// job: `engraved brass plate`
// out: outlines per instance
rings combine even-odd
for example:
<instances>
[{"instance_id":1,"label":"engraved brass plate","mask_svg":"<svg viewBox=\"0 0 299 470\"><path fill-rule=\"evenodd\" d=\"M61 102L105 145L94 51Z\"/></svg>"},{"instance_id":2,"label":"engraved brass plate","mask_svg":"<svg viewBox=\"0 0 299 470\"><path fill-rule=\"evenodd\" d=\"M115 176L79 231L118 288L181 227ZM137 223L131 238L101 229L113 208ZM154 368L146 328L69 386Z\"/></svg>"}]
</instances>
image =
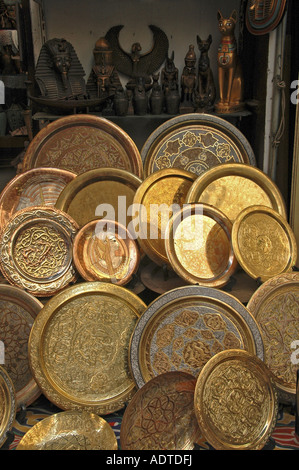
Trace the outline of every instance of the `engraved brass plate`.
<instances>
[{"instance_id":1,"label":"engraved brass plate","mask_svg":"<svg viewBox=\"0 0 299 470\"><path fill-rule=\"evenodd\" d=\"M126 409L122 420L120 436L121 450L193 450L194 446L198 439L201 435L194 410L194 395L196 380L191 374L180 372L169 372L160 375L152 379L137 391Z\"/></svg>"},{"instance_id":2,"label":"engraved brass plate","mask_svg":"<svg viewBox=\"0 0 299 470\"><path fill-rule=\"evenodd\" d=\"M15 285L38 297L47 297L54 294L78 278L73 262L72 248L73 240L78 230L76 222L66 214L52 207L44 207L40 206L21 210L15 214L0 235L0 266L3 274L10 284Z\"/></svg>"},{"instance_id":3,"label":"engraved brass plate","mask_svg":"<svg viewBox=\"0 0 299 470\"><path fill-rule=\"evenodd\" d=\"M221 165L210 170L198 178L192 186L186 198L186 202L191 203L199 202L211 205L222 211L233 223L241 211L251 206L257 205L261 205L269 207L275 210L286 219L286 209L284 200L279 189L273 181L262 171L252 166L243 164L233 163L231 164Z\"/></svg>"},{"instance_id":4,"label":"engraved brass plate","mask_svg":"<svg viewBox=\"0 0 299 470\"><path fill-rule=\"evenodd\" d=\"M284 218L272 209L262 206L252 206L242 211L234 223L232 233L233 248L237 259L240 265L248 275L255 279L259 279L263 282L274 276L291 271L296 264L297 256L297 246L295 237L291 228Z\"/></svg>"},{"instance_id":5,"label":"engraved brass plate","mask_svg":"<svg viewBox=\"0 0 299 470\"><path fill-rule=\"evenodd\" d=\"M138 227L138 242L144 253L153 261L158 265L170 264L165 249L165 234L167 226L171 217L174 212L182 208L188 192L196 178L195 174L183 170L175 169L169 169L167 170L161 170L147 177L141 184L136 192L134 199L134 205L136 205L137 214L136 218L138 223L134 225Z\"/></svg>"},{"instance_id":6,"label":"engraved brass plate","mask_svg":"<svg viewBox=\"0 0 299 470\"><path fill-rule=\"evenodd\" d=\"M279 24L284 14L285 9L286 5L286 0L250 0L247 5L246 10L246 26L249 32L254 35L265 35L269 33L275 29Z\"/></svg>"},{"instance_id":7,"label":"engraved brass plate","mask_svg":"<svg viewBox=\"0 0 299 470\"><path fill-rule=\"evenodd\" d=\"M5 186L0 196L0 226L2 229L5 225L17 211L30 207L41 206L54 206L59 195L66 185L75 178L75 174L69 171L53 168L40 168L33 169L17 175Z\"/></svg>"},{"instance_id":8,"label":"engraved brass plate","mask_svg":"<svg viewBox=\"0 0 299 470\"><path fill-rule=\"evenodd\" d=\"M110 220L114 220L127 227L131 220L129 213L129 209L133 202L135 194L142 181L135 175L124 170L111 168L102 168L91 170L77 176L73 181L69 183L61 193L55 205L55 207L67 213L82 227L93 220L104 217Z\"/></svg>"},{"instance_id":9,"label":"engraved brass plate","mask_svg":"<svg viewBox=\"0 0 299 470\"><path fill-rule=\"evenodd\" d=\"M0 365L0 447L3 445L7 438L7 433L11 430L16 414L16 407L15 392L12 380L6 370Z\"/></svg>"},{"instance_id":10,"label":"engraved brass plate","mask_svg":"<svg viewBox=\"0 0 299 470\"><path fill-rule=\"evenodd\" d=\"M139 249L136 242L125 227L113 221L102 220L94 220L81 228L75 238L73 246L73 257L76 268L82 278L88 281L96 281L111 282L118 285L126 285L131 279L133 275L138 269L140 258Z\"/></svg>"},{"instance_id":11,"label":"engraved brass plate","mask_svg":"<svg viewBox=\"0 0 299 470\"><path fill-rule=\"evenodd\" d=\"M230 123L219 117L206 114L193 113L178 116L167 121L157 128L149 137L145 143L141 151L142 160L144 161L144 176L146 177L153 173L162 169L171 168L189 171L199 176L211 168L223 163L246 163L256 166L256 161L253 151L249 143L243 134L234 126Z\"/></svg>"},{"instance_id":12,"label":"engraved brass plate","mask_svg":"<svg viewBox=\"0 0 299 470\"><path fill-rule=\"evenodd\" d=\"M241 350L220 351L203 368L198 377L194 397L195 410L200 428L207 441L217 450L260 450L264 447L275 428L278 410L278 401L276 389L272 375L263 361L247 351Z\"/></svg>"},{"instance_id":13,"label":"engraved brass plate","mask_svg":"<svg viewBox=\"0 0 299 470\"><path fill-rule=\"evenodd\" d=\"M237 267L237 262L233 251L231 238L232 224L222 212L211 206L204 204L187 204L172 217L167 227L165 239L165 244L167 256L174 271L182 278L191 284L205 285L211 287L222 287L227 283Z\"/></svg>"},{"instance_id":14,"label":"engraved brass plate","mask_svg":"<svg viewBox=\"0 0 299 470\"><path fill-rule=\"evenodd\" d=\"M43 306L41 302L32 295L17 287L3 284L0 287L0 340L4 346L4 359L3 366L8 373L13 383L16 396L16 406L18 410L22 406L29 406L41 393L39 388L32 376L28 358L28 342L31 329L34 321Z\"/></svg>"},{"instance_id":15,"label":"engraved brass plate","mask_svg":"<svg viewBox=\"0 0 299 470\"><path fill-rule=\"evenodd\" d=\"M78 175L96 168L118 168L131 172L141 178L143 173L143 167L140 154L133 140L118 126L107 119L95 116L80 114L60 118L41 129L28 146L23 161L23 171L34 168L47 167L64 169L73 172Z\"/></svg>"},{"instance_id":16,"label":"engraved brass plate","mask_svg":"<svg viewBox=\"0 0 299 470\"><path fill-rule=\"evenodd\" d=\"M72 410L59 412L43 419L27 431L17 446L15 450L55 450L70 450L74 451L83 450L117 450L117 440L114 432L109 423L99 416L89 412L83 411L74 411Z\"/></svg>"},{"instance_id":17,"label":"engraved brass plate","mask_svg":"<svg viewBox=\"0 0 299 470\"><path fill-rule=\"evenodd\" d=\"M101 282L84 282L67 288L50 299L43 308L34 322L29 339L29 358L33 374L45 396L63 410L71 409L84 410L102 415L121 410L135 393L135 385L129 370L128 357L129 341L137 320L147 307L139 297L123 287Z\"/></svg>"},{"instance_id":18,"label":"engraved brass plate","mask_svg":"<svg viewBox=\"0 0 299 470\"><path fill-rule=\"evenodd\" d=\"M243 349L255 354L262 359L264 355L262 337L258 326L254 318L240 301L219 289L201 286L188 286L175 289L162 295L151 303L138 321L132 336L130 348L130 367L136 384L140 388L152 378L162 373L173 371L185 371L197 377L202 368L210 358L220 351L228 349Z\"/></svg>"},{"instance_id":19,"label":"engraved brass plate","mask_svg":"<svg viewBox=\"0 0 299 470\"><path fill-rule=\"evenodd\" d=\"M254 317L259 325L263 338L265 353L265 363L274 375L275 380L281 401L288 403L295 403L296 397L296 390L297 372L298 366L296 358L296 346L299 336L299 273L285 273L274 277L266 282L256 290L251 297L248 303L247 307Z\"/></svg>"}]
</instances>

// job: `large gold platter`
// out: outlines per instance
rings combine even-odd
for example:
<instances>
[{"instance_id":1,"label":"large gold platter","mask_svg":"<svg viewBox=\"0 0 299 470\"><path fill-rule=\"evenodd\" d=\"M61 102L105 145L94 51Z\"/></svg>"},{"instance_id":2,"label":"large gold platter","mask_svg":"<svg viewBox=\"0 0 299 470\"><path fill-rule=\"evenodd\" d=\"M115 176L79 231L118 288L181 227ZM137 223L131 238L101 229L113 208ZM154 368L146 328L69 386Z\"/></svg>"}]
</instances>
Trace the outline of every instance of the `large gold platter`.
<instances>
[{"instance_id":1,"label":"large gold platter","mask_svg":"<svg viewBox=\"0 0 299 470\"><path fill-rule=\"evenodd\" d=\"M233 223L241 211L251 206L257 205L261 205L269 207L275 210L286 219L286 209L284 200L279 189L273 181L261 170L252 166L244 164L232 163L219 166L211 169L197 179L192 186L186 198L186 203L192 203L199 202L211 205L222 211Z\"/></svg>"},{"instance_id":2,"label":"large gold platter","mask_svg":"<svg viewBox=\"0 0 299 470\"><path fill-rule=\"evenodd\" d=\"M144 176L146 177L155 172L167 168L175 168L179 170L185 170L194 173L198 176L204 173L211 168L223 163L246 163L256 166L256 160L252 149L249 143L243 134L233 125L220 117L207 114L192 113L183 115L170 119L158 127L149 137L145 143L141 151L141 156L144 163Z\"/></svg>"},{"instance_id":3,"label":"large gold platter","mask_svg":"<svg viewBox=\"0 0 299 470\"><path fill-rule=\"evenodd\" d=\"M233 251L231 238L232 224L223 213L214 207L204 204L189 204L185 206L172 217L167 227L165 239L165 245L167 256L174 271L183 279L192 284L204 285L211 287L222 287L227 283L237 268L237 262Z\"/></svg>"},{"instance_id":4,"label":"large gold platter","mask_svg":"<svg viewBox=\"0 0 299 470\"><path fill-rule=\"evenodd\" d=\"M219 351L229 349L245 349L263 359L264 355L262 337L258 326L254 318L240 301L231 295L218 289L201 286L188 286L178 288L161 295L149 305L138 321L132 335L130 346L130 367L136 384L140 388L152 378L162 373L173 371L185 371L197 377L201 369L208 360Z\"/></svg>"},{"instance_id":5,"label":"large gold platter","mask_svg":"<svg viewBox=\"0 0 299 470\"><path fill-rule=\"evenodd\" d=\"M59 412L43 419L27 431L17 446L15 450L43 450L48 451L52 450L56 451L67 450L75 451L84 450L95 451L112 450L117 450L118 446L115 434L108 422L98 415L85 411L76 411L72 410Z\"/></svg>"},{"instance_id":6,"label":"large gold platter","mask_svg":"<svg viewBox=\"0 0 299 470\"><path fill-rule=\"evenodd\" d=\"M107 119L97 116L80 114L60 118L41 129L28 146L23 161L23 172L32 168L47 167L58 168L74 172L77 175L96 168L112 167L122 169L131 172L141 178L143 173L143 167L140 154L133 140L118 126Z\"/></svg>"},{"instance_id":7,"label":"large gold platter","mask_svg":"<svg viewBox=\"0 0 299 470\"><path fill-rule=\"evenodd\" d=\"M280 401L288 403L296 404L296 389L298 362L297 356L299 333L299 272L294 273L285 273L274 277L261 285L251 297L247 305L247 307L255 318L260 328L263 338L265 353L265 363L274 375L276 384L279 393Z\"/></svg>"},{"instance_id":8,"label":"large gold platter","mask_svg":"<svg viewBox=\"0 0 299 470\"><path fill-rule=\"evenodd\" d=\"M77 273L73 264L72 247L73 240L78 230L76 222L65 213L52 207L44 207L40 206L21 210L16 213L2 231L0 235L0 266L3 274L10 284L15 285L38 297L49 297L77 279Z\"/></svg>"},{"instance_id":9,"label":"large gold platter","mask_svg":"<svg viewBox=\"0 0 299 470\"><path fill-rule=\"evenodd\" d=\"M217 450L261 450L266 444L275 428L278 410L278 401L276 389L272 376L264 362L254 355L245 350L232 350L219 352L203 368L198 377L195 391L194 400L195 411L200 428L207 441Z\"/></svg>"},{"instance_id":10,"label":"large gold platter","mask_svg":"<svg viewBox=\"0 0 299 470\"><path fill-rule=\"evenodd\" d=\"M17 175L6 185L0 195L0 227L3 228L6 223L10 220L14 213L25 208L37 206L54 206L59 195L66 185L75 178L75 174L69 171L53 168L40 168L33 169Z\"/></svg>"},{"instance_id":11,"label":"large gold platter","mask_svg":"<svg viewBox=\"0 0 299 470\"><path fill-rule=\"evenodd\" d=\"M145 179L137 190L134 199L134 206L138 214L136 217L137 222L134 227L138 227L138 241L144 253L153 261L158 265L170 264L165 249L165 235L166 229L172 214L181 209L184 203L188 192L197 176L184 170L174 169L168 169L156 172Z\"/></svg>"},{"instance_id":12,"label":"large gold platter","mask_svg":"<svg viewBox=\"0 0 299 470\"><path fill-rule=\"evenodd\" d=\"M263 282L270 278L283 273L292 271L297 262L297 246L295 236L291 228L284 218L274 210L268 207L262 206L252 206L242 211L233 224L232 235L233 250L240 265L248 275Z\"/></svg>"},{"instance_id":13,"label":"large gold platter","mask_svg":"<svg viewBox=\"0 0 299 470\"><path fill-rule=\"evenodd\" d=\"M129 213L129 209L133 202L135 194L140 185L143 181L132 173L116 168L102 168L88 171L78 176L63 189L56 203L55 207L67 213L82 227L94 219L104 217L110 220L114 220L127 227L131 220Z\"/></svg>"},{"instance_id":14,"label":"large gold platter","mask_svg":"<svg viewBox=\"0 0 299 470\"><path fill-rule=\"evenodd\" d=\"M67 288L50 299L43 308L34 322L29 339L29 359L33 375L46 397L63 410L71 409L84 410L102 415L121 410L135 392L135 386L129 370L128 359L129 340L137 320L147 307L139 297L123 287L101 282L84 282Z\"/></svg>"},{"instance_id":15,"label":"large gold platter","mask_svg":"<svg viewBox=\"0 0 299 470\"><path fill-rule=\"evenodd\" d=\"M136 392L125 411L122 421L120 435L121 450L193 450L195 444L201 435L194 410L194 395L196 380L192 375L184 372L169 372L160 375L152 379Z\"/></svg>"},{"instance_id":16,"label":"large gold platter","mask_svg":"<svg viewBox=\"0 0 299 470\"><path fill-rule=\"evenodd\" d=\"M28 407L41 393L39 388L32 376L29 364L28 355L28 342L31 329L34 321L43 306L41 302L32 295L17 287L4 284L0 285L0 340L4 345L5 358L3 366L8 373L13 383L16 396L16 406L18 410L23 406Z\"/></svg>"},{"instance_id":17,"label":"large gold platter","mask_svg":"<svg viewBox=\"0 0 299 470\"><path fill-rule=\"evenodd\" d=\"M0 447L3 445L7 438L7 434L11 431L16 414L16 407L15 392L12 380L6 370L0 365Z\"/></svg>"}]
</instances>

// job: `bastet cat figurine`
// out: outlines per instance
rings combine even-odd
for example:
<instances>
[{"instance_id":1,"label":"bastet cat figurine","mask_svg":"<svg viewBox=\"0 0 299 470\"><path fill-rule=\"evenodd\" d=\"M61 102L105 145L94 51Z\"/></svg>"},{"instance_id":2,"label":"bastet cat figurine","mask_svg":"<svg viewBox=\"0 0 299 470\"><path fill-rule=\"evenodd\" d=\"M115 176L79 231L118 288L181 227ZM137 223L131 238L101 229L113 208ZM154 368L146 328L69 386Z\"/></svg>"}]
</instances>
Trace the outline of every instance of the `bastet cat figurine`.
<instances>
[{"instance_id":1,"label":"bastet cat figurine","mask_svg":"<svg viewBox=\"0 0 299 470\"><path fill-rule=\"evenodd\" d=\"M197 84L196 89L194 95L194 101L196 105L196 112L204 112L212 109L216 98L216 89L214 80L213 73L210 66L210 60L208 55L210 47L212 43L212 37L210 34L207 39L203 41L197 34L197 42L198 48L200 52L200 57L198 63L198 69Z\"/></svg>"}]
</instances>

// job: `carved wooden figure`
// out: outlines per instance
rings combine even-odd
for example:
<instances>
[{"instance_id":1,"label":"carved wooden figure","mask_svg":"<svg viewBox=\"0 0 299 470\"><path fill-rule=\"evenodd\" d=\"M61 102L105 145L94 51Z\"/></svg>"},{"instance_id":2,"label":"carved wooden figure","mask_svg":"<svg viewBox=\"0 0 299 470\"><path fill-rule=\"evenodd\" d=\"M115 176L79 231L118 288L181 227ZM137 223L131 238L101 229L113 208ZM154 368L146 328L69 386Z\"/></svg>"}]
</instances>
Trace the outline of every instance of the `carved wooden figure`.
<instances>
[{"instance_id":1,"label":"carved wooden figure","mask_svg":"<svg viewBox=\"0 0 299 470\"><path fill-rule=\"evenodd\" d=\"M197 40L198 48L200 52L200 57L198 63L198 69L197 86L195 92L195 99L196 109L198 112L208 110L213 107L216 97L216 89L214 80L213 73L210 66L210 60L208 55L209 51L212 41L212 37L210 34L206 40L202 40L197 34Z\"/></svg>"}]
</instances>

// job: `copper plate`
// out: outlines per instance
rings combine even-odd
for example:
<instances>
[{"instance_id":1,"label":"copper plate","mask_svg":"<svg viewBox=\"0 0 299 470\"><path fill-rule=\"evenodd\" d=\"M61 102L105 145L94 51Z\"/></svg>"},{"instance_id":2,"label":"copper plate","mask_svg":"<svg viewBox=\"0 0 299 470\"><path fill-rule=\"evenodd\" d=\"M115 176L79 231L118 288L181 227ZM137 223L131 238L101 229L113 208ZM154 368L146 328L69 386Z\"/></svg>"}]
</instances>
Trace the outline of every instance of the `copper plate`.
<instances>
[{"instance_id":1,"label":"copper plate","mask_svg":"<svg viewBox=\"0 0 299 470\"><path fill-rule=\"evenodd\" d=\"M281 402L291 403L295 404L296 398L296 387L298 363L296 356L296 350L298 350L299 328L299 273L285 273L274 277L266 282L256 290L251 297L247 306L259 325L263 338L265 353L265 362L274 375Z\"/></svg>"},{"instance_id":2,"label":"copper plate","mask_svg":"<svg viewBox=\"0 0 299 470\"><path fill-rule=\"evenodd\" d=\"M122 421L120 435L121 450L194 450L194 445L201 435L199 429L194 409L194 395L196 380L191 374L180 372L169 372L160 375L152 379L140 389L135 394L125 411Z\"/></svg>"},{"instance_id":3,"label":"copper plate","mask_svg":"<svg viewBox=\"0 0 299 470\"><path fill-rule=\"evenodd\" d=\"M262 360L247 351L241 350L220 351L203 368L197 380L194 398L195 412L202 432L208 442L217 450L259 450L264 447L275 428L278 410L278 402L276 390L272 375Z\"/></svg>"},{"instance_id":4,"label":"copper plate","mask_svg":"<svg viewBox=\"0 0 299 470\"><path fill-rule=\"evenodd\" d=\"M199 202L209 204L221 210L233 223L242 210L248 207L256 205L263 205L274 209L286 219L286 209L284 200L276 184L262 171L252 166L243 164L234 163L232 164L221 165L210 170L198 178L192 186L186 198L186 203L192 203Z\"/></svg>"},{"instance_id":5,"label":"copper plate","mask_svg":"<svg viewBox=\"0 0 299 470\"><path fill-rule=\"evenodd\" d=\"M136 192L134 199L134 203L137 213L135 227L137 226L139 232L137 232L139 244L144 252L153 261L159 265L170 264L165 249L165 232L168 224L173 212L181 208L183 205L188 192L197 176L184 170L174 169L168 169L166 170L161 170L147 177L141 184Z\"/></svg>"},{"instance_id":6,"label":"copper plate","mask_svg":"<svg viewBox=\"0 0 299 470\"><path fill-rule=\"evenodd\" d=\"M191 284L205 285L211 287L222 287L227 283L237 268L237 262L232 247L231 236L232 224L222 212L211 206L204 204L185 204L181 210L175 213L171 219L166 231L165 241L165 245L167 256L174 271L182 278Z\"/></svg>"},{"instance_id":7,"label":"copper plate","mask_svg":"<svg viewBox=\"0 0 299 470\"><path fill-rule=\"evenodd\" d=\"M159 170L167 168L175 168L181 170L185 170L194 173L198 176L204 173L209 169L224 163L246 163L256 166L256 160L252 149L249 143L245 137L234 125L219 117L207 114L191 113L193 114L186 114L170 119L157 128L149 137L145 143L141 151L141 156L144 163L144 176L146 177Z\"/></svg>"},{"instance_id":8,"label":"copper plate","mask_svg":"<svg viewBox=\"0 0 299 470\"><path fill-rule=\"evenodd\" d=\"M23 172L32 168L47 167L58 168L71 171L78 175L92 169L109 167L122 169L131 172L141 178L143 173L143 167L140 154L133 140L118 126L107 119L91 115L78 114L60 118L41 129L28 146L23 161Z\"/></svg>"},{"instance_id":9,"label":"copper plate","mask_svg":"<svg viewBox=\"0 0 299 470\"><path fill-rule=\"evenodd\" d=\"M17 446L15 450L70 450L74 451L83 450L117 450L117 440L114 432L109 423L99 416L90 412L82 411L72 411L63 411L43 419L27 431Z\"/></svg>"},{"instance_id":10,"label":"copper plate","mask_svg":"<svg viewBox=\"0 0 299 470\"><path fill-rule=\"evenodd\" d=\"M11 431L16 414L16 407L15 392L12 380L6 370L0 365L0 447L3 445L7 438L7 432Z\"/></svg>"},{"instance_id":11,"label":"copper plate","mask_svg":"<svg viewBox=\"0 0 299 470\"><path fill-rule=\"evenodd\" d=\"M69 171L53 168L39 168L37 169L29 170L24 173L16 175L4 188L0 195L0 226L2 229L5 225L17 211L30 207L39 206L54 206L59 195L66 185L75 178L75 174Z\"/></svg>"},{"instance_id":12,"label":"copper plate","mask_svg":"<svg viewBox=\"0 0 299 470\"><path fill-rule=\"evenodd\" d=\"M128 359L129 340L138 318L147 307L139 297L123 287L101 282L84 282L65 289L50 299L43 308L34 322L29 339L29 356L32 372L44 395L61 409L81 409L102 415L121 410L135 392L135 386L129 370Z\"/></svg>"},{"instance_id":13,"label":"copper plate","mask_svg":"<svg viewBox=\"0 0 299 470\"><path fill-rule=\"evenodd\" d=\"M263 346L261 334L254 318L240 301L231 295L214 288L202 286L188 286L175 289L162 295L151 303L138 321L131 339L130 350L130 366L136 384L140 388L152 378L162 373L176 370L188 372L197 377L204 364L214 355L221 350L238 348L247 350L263 359Z\"/></svg>"},{"instance_id":14,"label":"copper plate","mask_svg":"<svg viewBox=\"0 0 299 470\"><path fill-rule=\"evenodd\" d=\"M23 406L28 407L40 394L40 390L32 376L29 364L28 355L28 342L31 328L36 317L44 305L32 295L17 287L2 284L0 287L0 340L4 345L4 362L3 366L7 371L13 383L16 396L16 406L18 410Z\"/></svg>"},{"instance_id":15,"label":"copper plate","mask_svg":"<svg viewBox=\"0 0 299 470\"><path fill-rule=\"evenodd\" d=\"M73 257L76 268L82 278L88 281L98 281L111 282L118 285L126 285L131 279L133 275L138 269L140 258L139 249L136 242L131 236L130 232L123 226L115 222L102 219L93 221L81 228L75 238L73 246Z\"/></svg>"},{"instance_id":16,"label":"copper plate","mask_svg":"<svg viewBox=\"0 0 299 470\"><path fill-rule=\"evenodd\" d=\"M247 2L246 13L246 26L250 33L254 35L264 35L269 33L275 29L279 24L284 14L285 9L286 5L286 0L273 0L263 1L251 0Z\"/></svg>"},{"instance_id":17,"label":"copper plate","mask_svg":"<svg viewBox=\"0 0 299 470\"><path fill-rule=\"evenodd\" d=\"M72 247L73 240L78 230L76 222L66 214L54 208L41 206L21 210L15 214L0 234L0 266L3 274L11 284L21 288L38 297L46 297L54 294L78 278L73 264Z\"/></svg>"},{"instance_id":18,"label":"copper plate","mask_svg":"<svg viewBox=\"0 0 299 470\"><path fill-rule=\"evenodd\" d=\"M263 282L274 276L291 271L296 264L297 256L297 247L295 237L291 228L284 218L271 208L263 206L252 206L242 211L237 218L233 225L232 236L233 248L238 261L240 265L248 275Z\"/></svg>"},{"instance_id":19,"label":"copper plate","mask_svg":"<svg viewBox=\"0 0 299 470\"><path fill-rule=\"evenodd\" d=\"M104 217L110 220L114 220L127 227L131 220L129 213L129 209L133 202L135 194L142 181L135 175L124 170L112 168L105 168L87 171L86 173L79 175L71 182L67 185L60 195L55 205L55 207L67 213L76 220L80 227L82 227L92 220Z\"/></svg>"}]
</instances>

